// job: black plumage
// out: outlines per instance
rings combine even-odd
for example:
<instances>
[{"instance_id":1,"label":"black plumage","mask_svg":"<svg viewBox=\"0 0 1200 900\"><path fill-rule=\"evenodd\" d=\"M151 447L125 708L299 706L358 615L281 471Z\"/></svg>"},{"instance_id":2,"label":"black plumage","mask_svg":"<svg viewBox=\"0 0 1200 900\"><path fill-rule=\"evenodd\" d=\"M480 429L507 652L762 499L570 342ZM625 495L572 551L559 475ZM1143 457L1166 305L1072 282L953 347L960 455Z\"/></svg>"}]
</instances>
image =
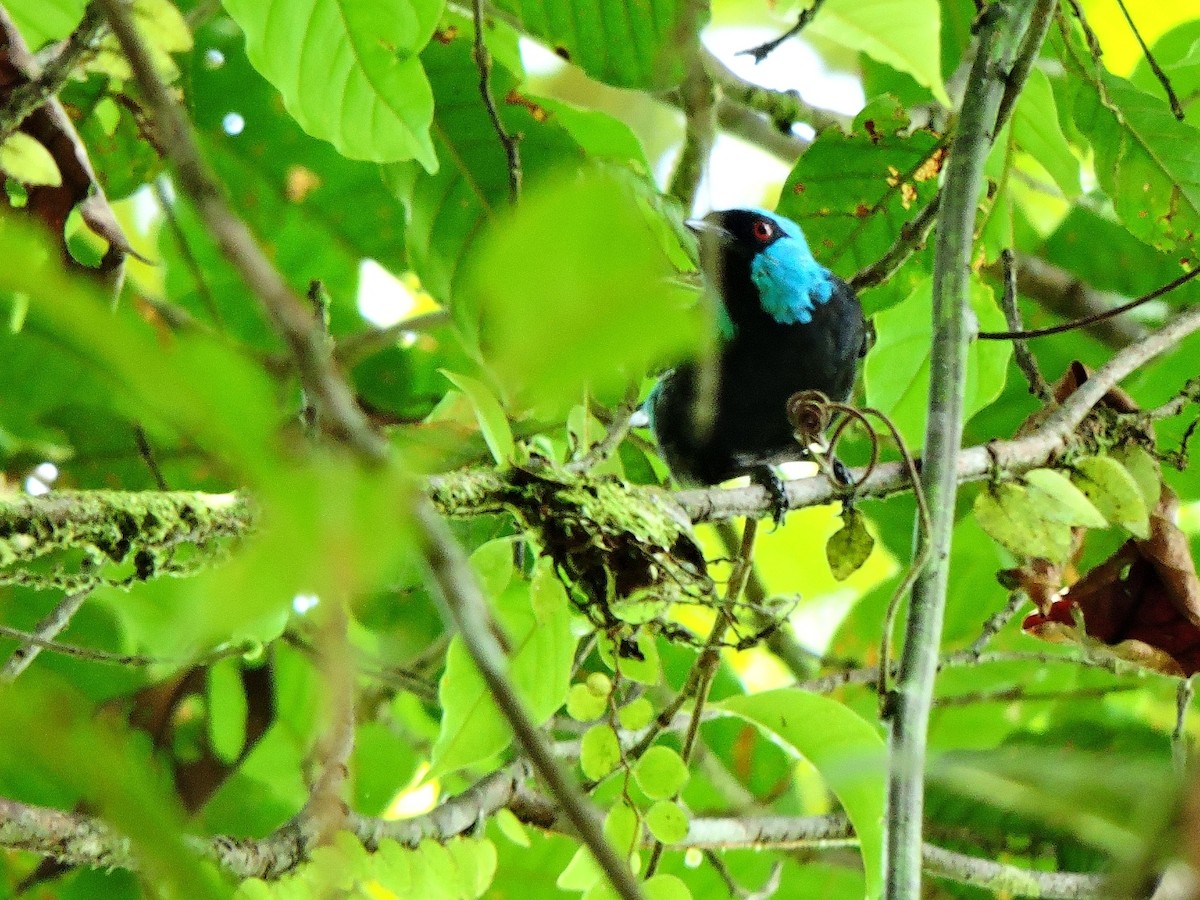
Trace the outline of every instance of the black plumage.
<instances>
[{"instance_id":1,"label":"black plumage","mask_svg":"<svg viewBox=\"0 0 1200 900\"><path fill-rule=\"evenodd\" d=\"M798 225L764 210L736 209L711 213L695 227L700 236L702 274L721 299L725 317L717 354L715 396L709 427L698 426L697 388L699 371L697 362L684 363L665 375L650 397L650 418L663 456L675 477L683 484L713 485L741 474L763 475L763 466L804 457L805 451L796 441L786 415L786 401L798 391L819 390L835 401L846 401L853 391L859 363L868 346L868 331L859 300L848 284L814 261Z\"/></svg>"}]
</instances>

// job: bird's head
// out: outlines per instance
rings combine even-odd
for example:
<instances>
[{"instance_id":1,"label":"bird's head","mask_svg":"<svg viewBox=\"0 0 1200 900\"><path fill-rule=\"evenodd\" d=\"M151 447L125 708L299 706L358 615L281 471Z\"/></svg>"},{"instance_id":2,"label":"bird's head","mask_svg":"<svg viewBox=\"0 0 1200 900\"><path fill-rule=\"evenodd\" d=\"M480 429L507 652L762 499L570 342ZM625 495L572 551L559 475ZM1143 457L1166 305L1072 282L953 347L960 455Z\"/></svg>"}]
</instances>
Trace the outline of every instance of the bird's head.
<instances>
[{"instance_id":1,"label":"bird's head","mask_svg":"<svg viewBox=\"0 0 1200 900\"><path fill-rule=\"evenodd\" d=\"M815 261L799 224L758 207L712 211L701 220L690 221L688 225L699 236L701 263L705 275L718 289L733 326L764 312L781 324L806 324L811 321L815 305L827 302L835 288L832 274Z\"/></svg>"}]
</instances>

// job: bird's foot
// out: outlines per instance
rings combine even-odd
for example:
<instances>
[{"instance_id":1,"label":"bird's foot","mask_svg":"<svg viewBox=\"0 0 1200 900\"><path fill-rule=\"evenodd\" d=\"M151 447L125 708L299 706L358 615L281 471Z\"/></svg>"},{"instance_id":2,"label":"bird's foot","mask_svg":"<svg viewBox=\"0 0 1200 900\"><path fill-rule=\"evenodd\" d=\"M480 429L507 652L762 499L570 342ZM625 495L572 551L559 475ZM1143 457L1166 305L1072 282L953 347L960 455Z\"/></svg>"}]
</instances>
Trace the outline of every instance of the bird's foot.
<instances>
[{"instance_id":1,"label":"bird's foot","mask_svg":"<svg viewBox=\"0 0 1200 900\"><path fill-rule=\"evenodd\" d=\"M836 456L830 456L830 468L834 482L839 485L848 488L854 488L855 482L849 470L841 460Z\"/></svg>"},{"instance_id":2,"label":"bird's foot","mask_svg":"<svg viewBox=\"0 0 1200 900\"><path fill-rule=\"evenodd\" d=\"M782 480L773 468L764 465L755 468L750 472L751 482L760 485L767 493L771 504L772 518L776 527L781 526L789 509L787 493Z\"/></svg>"}]
</instances>

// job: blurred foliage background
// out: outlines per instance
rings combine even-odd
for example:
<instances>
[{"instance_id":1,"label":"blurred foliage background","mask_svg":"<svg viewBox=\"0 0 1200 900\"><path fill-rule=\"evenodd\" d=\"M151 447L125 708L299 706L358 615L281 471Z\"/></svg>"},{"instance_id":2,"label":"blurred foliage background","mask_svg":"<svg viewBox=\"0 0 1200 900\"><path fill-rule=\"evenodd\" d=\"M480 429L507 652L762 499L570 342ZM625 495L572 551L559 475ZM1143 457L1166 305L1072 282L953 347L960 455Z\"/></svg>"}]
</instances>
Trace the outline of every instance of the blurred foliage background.
<instances>
[{"instance_id":1,"label":"blurred foliage background","mask_svg":"<svg viewBox=\"0 0 1200 900\"><path fill-rule=\"evenodd\" d=\"M331 752L321 741L349 702L354 731L343 798L356 815L394 821L423 814L521 755L459 639L452 639L422 560L412 512L430 477L578 460L645 396L654 375L708 340L684 218L712 207L765 205L801 222L818 259L847 279L885 255L933 199L973 45L971 0L827 0L804 31L757 66L743 52L787 30L804 6L747 0L499 0L482 8L497 118L518 146L522 192L514 206L507 154L480 94L472 8L430 0L134 0L135 21L233 207L296 295L322 297L332 355L391 452L385 465L364 468L300 421L308 403L293 357L173 170L151 107L98 12L79 0L6 0L0 156L9 208L1 220L0 451L4 479L0 621L4 626L0 799L101 818L130 839L138 873L126 865L49 865L22 840L18 815L0 803L0 896L489 896L610 896L573 835L507 809L371 856L340 834L281 882L235 879L183 837L263 839L304 810ZM578 585L560 583L527 519L450 504L453 528L509 641L512 682L577 778L592 787L610 838L645 866L653 837L669 844L648 896L858 897L878 891L883 730L873 683L886 607L910 555L915 503L901 495L858 502L875 549L847 580L832 576L825 543L842 525L840 504L802 509L759 536L749 591L756 615L780 620L770 639L723 653L697 754L682 768L680 729L669 729L635 758L616 743L670 707L698 666L695 636L709 632L711 603L653 607L649 628L627 609L607 635L579 611ZM995 576L1039 554L971 513L984 486L963 487L931 744L927 839L959 856L1033 871L1110 874L1130 897L1164 864L1196 861L1187 762L1194 730L1185 653L1149 661L1086 639L1051 645L1022 629L1031 585L1011 593ZM1200 210L1200 10L1193 4L1129 4L1136 34L1116 0L1063 2L1016 109L989 154L978 223L972 304L983 329L1003 330L1001 252L1015 251L1025 327L1048 327L1152 291L1196 266ZM878 333L858 399L890 416L912 452L921 449L929 358L932 242L913 242L895 274L861 292ZM1005 342L978 342L971 350L965 445L1008 439L1038 407ZM1194 281L1120 319L1030 342L1041 370L1052 383L1076 360L1095 368L1200 299ZM685 850L688 818L833 815L847 811L859 838L767 850ZM1152 422L1144 466L1180 497L1176 524L1193 549L1200 524L1200 480L1187 461L1195 404ZM1195 334L1124 380L1132 400L1147 410L1173 400L1197 374ZM17 89L38 79L11 46L17 33L47 72L68 48L72 65L49 90L76 131L13 117ZM678 166L696 80L709 90L720 132L697 190L679 187ZM647 432L634 430L589 475L670 488ZM1063 586L1105 562L1137 529L1110 515L1062 569ZM705 524L695 532L720 590L737 543ZM968 886L961 872L930 880L928 897L1018 896L1020 889ZM869 437L852 429L840 446L849 464L865 463ZM1183 602L1173 634L1186 644L1200 615ZM33 630L54 644L24 667ZM1174 110L1138 36L1174 90ZM754 636L764 621L747 616L736 637Z\"/></svg>"}]
</instances>

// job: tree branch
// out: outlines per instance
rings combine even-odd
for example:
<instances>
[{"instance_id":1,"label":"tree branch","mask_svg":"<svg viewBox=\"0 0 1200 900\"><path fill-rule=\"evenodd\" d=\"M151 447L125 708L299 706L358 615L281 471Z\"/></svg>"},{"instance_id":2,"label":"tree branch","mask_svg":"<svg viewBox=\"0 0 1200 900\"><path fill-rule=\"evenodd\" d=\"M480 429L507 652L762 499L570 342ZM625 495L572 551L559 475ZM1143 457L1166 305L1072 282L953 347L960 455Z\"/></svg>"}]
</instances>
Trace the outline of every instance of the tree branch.
<instances>
[{"instance_id":1,"label":"tree branch","mask_svg":"<svg viewBox=\"0 0 1200 900\"><path fill-rule=\"evenodd\" d=\"M119 0L96 0L100 3L153 113L157 125L159 144L174 168L182 192L192 201L198 214L223 253L261 303L271 321L292 352L305 390L320 410L322 422L336 439L347 444L364 458L378 463L389 454L388 444L370 428L347 385L333 365L325 332L305 302L290 288L259 247L248 227L233 211L199 151L189 123L155 69L150 54L135 27L126 4Z\"/></svg>"},{"instance_id":2,"label":"tree branch","mask_svg":"<svg viewBox=\"0 0 1200 900\"><path fill-rule=\"evenodd\" d=\"M128 839L97 818L0 798L0 846L40 854L66 864L139 871L139 863ZM422 816L401 820L386 820L349 813L345 826L371 851L386 839L411 847L416 847L424 839L443 841L471 831L480 822L511 802L529 775L529 765L522 760L496 772ZM262 840L246 840L223 837L185 839L194 851L219 863L228 873L239 878L276 878L306 861L315 844L316 831L312 822L302 814Z\"/></svg>"},{"instance_id":3,"label":"tree branch","mask_svg":"<svg viewBox=\"0 0 1200 900\"><path fill-rule=\"evenodd\" d=\"M703 66L724 97L747 108L766 115L778 129L789 129L796 123L806 123L816 131L835 126L848 130L852 118L806 103L796 90L779 91L766 88L742 78L735 73L710 51L702 49L699 54Z\"/></svg>"},{"instance_id":4,"label":"tree branch","mask_svg":"<svg viewBox=\"0 0 1200 900\"><path fill-rule=\"evenodd\" d=\"M1029 68L1020 61L1018 50L1029 51L1023 40L1038 7L1052 5L1055 0L1019 0L1010 5L990 5L982 16L976 58L971 70L947 164L944 194L939 212L934 270L931 376L922 483L931 515L930 534L919 528L914 559L929 559L914 584L896 685L889 698L889 751L885 862L885 896L891 900L907 900L920 895L925 754L944 613L958 477L967 348L971 250L984 161L992 143L1005 92L1020 91L1019 77Z\"/></svg>"},{"instance_id":5,"label":"tree branch","mask_svg":"<svg viewBox=\"0 0 1200 900\"><path fill-rule=\"evenodd\" d=\"M678 91L685 120L684 141L672 175L668 193L679 201L685 212L690 212L695 204L695 197L710 157L715 135L715 111L716 97L713 82L699 57L705 50L693 48L687 74Z\"/></svg>"},{"instance_id":6,"label":"tree branch","mask_svg":"<svg viewBox=\"0 0 1200 900\"><path fill-rule=\"evenodd\" d=\"M643 900L641 889L628 866L605 837L598 814L573 780L563 769L507 678L508 661L499 641L484 597L462 550L444 524L428 505L420 505L417 511L422 555L440 595L447 624L457 630L501 712L509 722L516 740L529 758L617 893L625 900Z\"/></svg>"},{"instance_id":7,"label":"tree branch","mask_svg":"<svg viewBox=\"0 0 1200 900\"><path fill-rule=\"evenodd\" d=\"M41 72L35 75L31 74L30 80L14 88L0 109L0 144L13 134L29 115L56 95L66 82L75 67L92 48L104 25L104 20L95 4L89 4L80 23L58 51L44 66Z\"/></svg>"}]
</instances>

